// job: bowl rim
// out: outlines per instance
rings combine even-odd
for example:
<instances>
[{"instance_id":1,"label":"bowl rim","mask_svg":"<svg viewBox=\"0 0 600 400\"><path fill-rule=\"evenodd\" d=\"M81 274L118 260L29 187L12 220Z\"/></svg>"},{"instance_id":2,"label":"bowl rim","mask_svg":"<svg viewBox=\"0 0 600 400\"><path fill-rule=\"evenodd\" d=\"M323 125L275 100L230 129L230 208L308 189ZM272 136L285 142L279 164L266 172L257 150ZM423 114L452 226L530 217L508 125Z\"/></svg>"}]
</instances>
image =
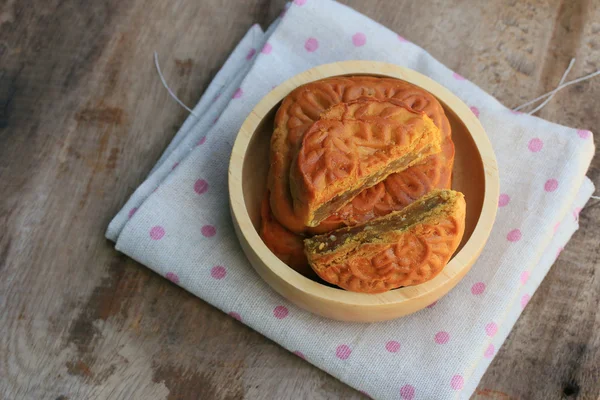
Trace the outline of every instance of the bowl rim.
<instances>
[{"instance_id":1,"label":"bowl rim","mask_svg":"<svg viewBox=\"0 0 600 400\"><path fill-rule=\"evenodd\" d=\"M490 141L482 125L467 105L449 90L429 77L408 68L393 64L376 61L352 60L319 65L293 76L276 87L261 99L249 114L241 126L232 149L229 166L228 177L230 208L234 222L240 225L239 232L266 267L281 279L306 295L332 303L363 307L400 304L410 300L416 300L432 292L440 292L445 293L461 279L480 254L490 235L497 211L497 201L499 194L499 178L496 158ZM452 110L464 125L475 143L482 161L484 172L484 198L479 219L469 239L439 274L431 280L418 285L405 287L378 294L357 293L323 285L305 277L286 265L273 254L264 243L253 225L245 205L242 183L243 168L247 149L257 128L267 114L294 89L306 83L330 77L364 75L396 78L409 82L430 92L448 108ZM253 229L241 229L243 225Z\"/></svg>"}]
</instances>

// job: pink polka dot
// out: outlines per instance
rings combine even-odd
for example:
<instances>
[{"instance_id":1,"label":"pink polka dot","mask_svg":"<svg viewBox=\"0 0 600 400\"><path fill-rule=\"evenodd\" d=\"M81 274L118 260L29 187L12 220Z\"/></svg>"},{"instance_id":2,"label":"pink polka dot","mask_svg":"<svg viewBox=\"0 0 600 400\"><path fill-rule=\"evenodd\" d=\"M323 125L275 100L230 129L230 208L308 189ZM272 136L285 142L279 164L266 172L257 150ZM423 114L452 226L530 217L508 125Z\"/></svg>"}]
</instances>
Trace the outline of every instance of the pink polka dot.
<instances>
[{"instance_id":1,"label":"pink polka dot","mask_svg":"<svg viewBox=\"0 0 600 400\"><path fill-rule=\"evenodd\" d=\"M486 334L491 337L492 337L497 333L498 327L496 323L495 322L491 322L487 324L485 328Z\"/></svg>"},{"instance_id":2,"label":"pink polka dot","mask_svg":"<svg viewBox=\"0 0 600 400\"><path fill-rule=\"evenodd\" d=\"M564 247L559 247L559 249L557 251L556 258L558 258L564 249Z\"/></svg>"},{"instance_id":3,"label":"pink polka dot","mask_svg":"<svg viewBox=\"0 0 600 400\"><path fill-rule=\"evenodd\" d=\"M547 192L551 192L555 191L558 187L558 181L555 179L551 179L547 180L544 186L545 191Z\"/></svg>"},{"instance_id":4,"label":"pink polka dot","mask_svg":"<svg viewBox=\"0 0 600 400\"><path fill-rule=\"evenodd\" d=\"M128 213L128 217L130 218L134 215L138 208L137 207L133 207Z\"/></svg>"},{"instance_id":5,"label":"pink polka dot","mask_svg":"<svg viewBox=\"0 0 600 400\"><path fill-rule=\"evenodd\" d=\"M298 6L303 6L306 2L308 0L294 0L294 4Z\"/></svg>"},{"instance_id":6,"label":"pink polka dot","mask_svg":"<svg viewBox=\"0 0 600 400\"><path fill-rule=\"evenodd\" d=\"M283 319L287 317L289 313L288 309L286 307L282 306L278 306L274 308L273 312L274 316L278 319Z\"/></svg>"},{"instance_id":7,"label":"pink polka dot","mask_svg":"<svg viewBox=\"0 0 600 400\"><path fill-rule=\"evenodd\" d=\"M516 115L520 115L524 113L520 111L510 110L511 113Z\"/></svg>"},{"instance_id":8,"label":"pink polka dot","mask_svg":"<svg viewBox=\"0 0 600 400\"><path fill-rule=\"evenodd\" d=\"M459 74L455 72L454 71L453 76L455 79L460 81L465 80L465 78Z\"/></svg>"},{"instance_id":9,"label":"pink polka dot","mask_svg":"<svg viewBox=\"0 0 600 400\"><path fill-rule=\"evenodd\" d=\"M574 212L573 210L573 215L575 220L579 220L579 215L582 209L583 208L575 208Z\"/></svg>"},{"instance_id":10,"label":"pink polka dot","mask_svg":"<svg viewBox=\"0 0 600 400\"><path fill-rule=\"evenodd\" d=\"M202 139L201 137L197 143L197 146L199 146L205 143L206 141L206 136L203 136Z\"/></svg>"},{"instance_id":11,"label":"pink polka dot","mask_svg":"<svg viewBox=\"0 0 600 400\"><path fill-rule=\"evenodd\" d=\"M179 279L178 275L172 272L168 272L165 276L168 280L176 284L179 284Z\"/></svg>"},{"instance_id":12,"label":"pink polka dot","mask_svg":"<svg viewBox=\"0 0 600 400\"><path fill-rule=\"evenodd\" d=\"M435 342L438 344L445 344L449 341L450 337L449 333L444 331L439 331L441 332L436 333L435 338Z\"/></svg>"},{"instance_id":13,"label":"pink polka dot","mask_svg":"<svg viewBox=\"0 0 600 400\"><path fill-rule=\"evenodd\" d=\"M410 400L414 399L415 393L415 388L411 385L405 385L401 387L400 392L401 399L406 400Z\"/></svg>"},{"instance_id":14,"label":"pink polka dot","mask_svg":"<svg viewBox=\"0 0 600 400\"><path fill-rule=\"evenodd\" d=\"M256 53L256 49L253 48L251 49L250 50L246 56L246 60L250 60Z\"/></svg>"},{"instance_id":15,"label":"pink polka dot","mask_svg":"<svg viewBox=\"0 0 600 400\"><path fill-rule=\"evenodd\" d=\"M151 239L155 240L159 240L165 235L165 231L163 227L161 226L153 226L150 231L150 235Z\"/></svg>"},{"instance_id":16,"label":"pink polka dot","mask_svg":"<svg viewBox=\"0 0 600 400\"><path fill-rule=\"evenodd\" d=\"M179 162L177 162L173 164L172 169L172 170L176 168L179 164Z\"/></svg>"},{"instance_id":17,"label":"pink polka dot","mask_svg":"<svg viewBox=\"0 0 600 400\"><path fill-rule=\"evenodd\" d=\"M480 112L478 108L474 106L471 106L470 109L477 118L479 118Z\"/></svg>"},{"instance_id":18,"label":"pink polka dot","mask_svg":"<svg viewBox=\"0 0 600 400\"><path fill-rule=\"evenodd\" d=\"M557 222L554 227L553 229L555 234L556 233L560 226L560 222Z\"/></svg>"},{"instance_id":19,"label":"pink polka dot","mask_svg":"<svg viewBox=\"0 0 600 400\"><path fill-rule=\"evenodd\" d=\"M530 274L528 271L523 271L521 274L520 278L521 284L525 285L527 282L529 278Z\"/></svg>"},{"instance_id":20,"label":"pink polka dot","mask_svg":"<svg viewBox=\"0 0 600 400\"><path fill-rule=\"evenodd\" d=\"M588 130L578 130L577 132L580 138L585 139L589 139L587 138L591 137L591 132Z\"/></svg>"},{"instance_id":21,"label":"pink polka dot","mask_svg":"<svg viewBox=\"0 0 600 400\"><path fill-rule=\"evenodd\" d=\"M211 270L211 276L215 279L219 280L224 278L226 276L227 272L226 268L222 266L214 266Z\"/></svg>"},{"instance_id":22,"label":"pink polka dot","mask_svg":"<svg viewBox=\"0 0 600 400\"><path fill-rule=\"evenodd\" d=\"M503 207L509 204L510 200L510 199L509 195L505 194L501 194L499 197L498 201L498 205L499 207Z\"/></svg>"},{"instance_id":23,"label":"pink polka dot","mask_svg":"<svg viewBox=\"0 0 600 400\"><path fill-rule=\"evenodd\" d=\"M238 88L235 92L233 96L231 96L235 99L242 97L243 93L243 90L240 88Z\"/></svg>"},{"instance_id":24,"label":"pink polka dot","mask_svg":"<svg viewBox=\"0 0 600 400\"><path fill-rule=\"evenodd\" d=\"M295 351L292 353L299 357L303 359L307 359L306 358L302 352L298 351Z\"/></svg>"},{"instance_id":25,"label":"pink polka dot","mask_svg":"<svg viewBox=\"0 0 600 400\"><path fill-rule=\"evenodd\" d=\"M478 282L472 285L471 291L473 295L478 295L482 294L485 290L486 286L483 282Z\"/></svg>"},{"instance_id":26,"label":"pink polka dot","mask_svg":"<svg viewBox=\"0 0 600 400\"><path fill-rule=\"evenodd\" d=\"M487 358L492 358L495 353L495 348L493 344L490 344L487 348L484 353L484 357Z\"/></svg>"},{"instance_id":27,"label":"pink polka dot","mask_svg":"<svg viewBox=\"0 0 600 400\"><path fill-rule=\"evenodd\" d=\"M543 141L538 138L534 138L530 140L528 144L528 149L532 152L539 152L543 147Z\"/></svg>"},{"instance_id":28,"label":"pink polka dot","mask_svg":"<svg viewBox=\"0 0 600 400\"><path fill-rule=\"evenodd\" d=\"M511 230L507 235L507 240L511 242L516 242L520 240L522 236L521 231L518 229L513 229L515 230Z\"/></svg>"},{"instance_id":29,"label":"pink polka dot","mask_svg":"<svg viewBox=\"0 0 600 400\"><path fill-rule=\"evenodd\" d=\"M530 295L528 294L524 294L521 298L520 303L522 308L525 308L528 303L530 299Z\"/></svg>"},{"instance_id":30,"label":"pink polka dot","mask_svg":"<svg viewBox=\"0 0 600 400\"><path fill-rule=\"evenodd\" d=\"M355 47L360 47L366 44L366 35L360 31L352 36L352 41Z\"/></svg>"},{"instance_id":31,"label":"pink polka dot","mask_svg":"<svg viewBox=\"0 0 600 400\"><path fill-rule=\"evenodd\" d=\"M239 313L235 312L231 312L229 313L228 314L228 315L235 319L239 321L242 321L242 319Z\"/></svg>"},{"instance_id":32,"label":"pink polka dot","mask_svg":"<svg viewBox=\"0 0 600 400\"><path fill-rule=\"evenodd\" d=\"M397 37L399 41L403 43L406 42L410 42L402 36L398 34Z\"/></svg>"},{"instance_id":33,"label":"pink polka dot","mask_svg":"<svg viewBox=\"0 0 600 400\"><path fill-rule=\"evenodd\" d=\"M203 236L207 237L211 237L215 235L216 233L216 229L214 226L210 225L206 225L201 228L201 232Z\"/></svg>"},{"instance_id":34,"label":"pink polka dot","mask_svg":"<svg viewBox=\"0 0 600 400\"><path fill-rule=\"evenodd\" d=\"M267 42L264 46L261 51L261 53L266 54L270 54L272 51L272 46L271 44Z\"/></svg>"},{"instance_id":35,"label":"pink polka dot","mask_svg":"<svg viewBox=\"0 0 600 400\"><path fill-rule=\"evenodd\" d=\"M395 353L399 351L400 347L400 343L396 341L388 341L385 346L385 347L388 352Z\"/></svg>"},{"instance_id":36,"label":"pink polka dot","mask_svg":"<svg viewBox=\"0 0 600 400\"><path fill-rule=\"evenodd\" d=\"M310 38L306 40L305 45L305 49L309 52L313 52L317 50L319 46L318 40L315 38Z\"/></svg>"},{"instance_id":37,"label":"pink polka dot","mask_svg":"<svg viewBox=\"0 0 600 400\"><path fill-rule=\"evenodd\" d=\"M342 360L345 360L349 358L352 352L349 346L348 346L344 344L343 345L339 345L336 349L336 357Z\"/></svg>"},{"instance_id":38,"label":"pink polka dot","mask_svg":"<svg viewBox=\"0 0 600 400\"><path fill-rule=\"evenodd\" d=\"M462 376L460 375L454 375L451 380L451 385L452 389L457 390L459 390L463 388L464 384L464 380Z\"/></svg>"},{"instance_id":39,"label":"pink polka dot","mask_svg":"<svg viewBox=\"0 0 600 400\"><path fill-rule=\"evenodd\" d=\"M194 190L198 195L205 193L208 189L208 184L205 180L201 179L197 179L194 185Z\"/></svg>"},{"instance_id":40,"label":"pink polka dot","mask_svg":"<svg viewBox=\"0 0 600 400\"><path fill-rule=\"evenodd\" d=\"M426 308L433 308L437 303L437 301L434 301L434 302L427 306Z\"/></svg>"}]
</instances>

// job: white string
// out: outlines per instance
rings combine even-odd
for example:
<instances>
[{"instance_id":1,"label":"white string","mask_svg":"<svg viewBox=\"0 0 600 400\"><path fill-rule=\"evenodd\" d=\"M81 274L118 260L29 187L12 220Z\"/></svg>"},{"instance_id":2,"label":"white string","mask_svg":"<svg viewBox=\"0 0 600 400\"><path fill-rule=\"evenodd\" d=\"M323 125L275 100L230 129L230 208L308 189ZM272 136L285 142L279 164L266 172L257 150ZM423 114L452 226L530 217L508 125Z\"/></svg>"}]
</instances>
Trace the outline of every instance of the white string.
<instances>
[{"instance_id":1,"label":"white string","mask_svg":"<svg viewBox=\"0 0 600 400\"><path fill-rule=\"evenodd\" d=\"M556 89L543 95L526 103L525 103L520 106L513 109L513 111L518 111L523 108L537 102L545 97L550 97L545 101L548 102L556 93ZM572 58L558 85L559 86L564 83L564 81L570 70L574 64L576 58Z\"/></svg>"},{"instance_id":2,"label":"white string","mask_svg":"<svg viewBox=\"0 0 600 400\"><path fill-rule=\"evenodd\" d=\"M557 92L571 85L587 80L596 76L600 74L600 70L597 71L582 77L573 80L560 85L555 89L528 102L512 110L517 111L522 108L535 103L540 100L545 98L549 96L553 96ZM539 111L539 109L536 109L535 112ZM531 114L533 112L533 111L529 113Z\"/></svg>"},{"instance_id":3,"label":"white string","mask_svg":"<svg viewBox=\"0 0 600 400\"><path fill-rule=\"evenodd\" d=\"M531 111L528 112L529 115L532 115L543 108L547 103L551 101L554 96L558 91L559 90L555 90L551 95L547 97L545 101L541 103L541 104ZM572 58L568 66L560 80L558 86L562 85L575 62L575 58Z\"/></svg>"},{"instance_id":4,"label":"white string","mask_svg":"<svg viewBox=\"0 0 600 400\"><path fill-rule=\"evenodd\" d=\"M542 109L554 96L557 92L564 88L573 84L581 82L591 78L595 76L600 75L600 70L595 72L568 82L567 83L563 83L570 71L574 64L576 59L572 58L568 66L560 80L558 86L553 90L532 100L521 105L513 109L513 111L518 111L523 108L528 106L534 104L540 100L546 98L546 100L532 110L527 113L531 115ZM590 198L597 200L600 200L600 196L591 195Z\"/></svg>"},{"instance_id":5,"label":"white string","mask_svg":"<svg viewBox=\"0 0 600 400\"><path fill-rule=\"evenodd\" d=\"M190 113L199 119L199 116L195 114L193 110L186 106L174 93L168 86L162 73L159 64L157 51L154 52L155 65L158 73L163 85L174 100Z\"/></svg>"},{"instance_id":6,"label":"white string","mask_svg":"<svg viewBox=\"0 0 600 400\"><path fill-rule=\"evenodd\" d=\"M532 114L538 111L546 105L554 96L558 91L570 85L584 81L600 74L600 70L577 79L564 83L563 83L575 62L575 58L572 58L557 87L553 90L513 109L515 112L542 99L547 98L546 100L533 110L527 114ZM163 85L174 100L186 110L197 118L199 118L194 112L194 111L184 104L174 93L167 84L160 68L157 52L155 50L154 55L155 65L160 78ZM592 199L600 200L600 197L591 195Z\"/></svg>"}]
</instances>

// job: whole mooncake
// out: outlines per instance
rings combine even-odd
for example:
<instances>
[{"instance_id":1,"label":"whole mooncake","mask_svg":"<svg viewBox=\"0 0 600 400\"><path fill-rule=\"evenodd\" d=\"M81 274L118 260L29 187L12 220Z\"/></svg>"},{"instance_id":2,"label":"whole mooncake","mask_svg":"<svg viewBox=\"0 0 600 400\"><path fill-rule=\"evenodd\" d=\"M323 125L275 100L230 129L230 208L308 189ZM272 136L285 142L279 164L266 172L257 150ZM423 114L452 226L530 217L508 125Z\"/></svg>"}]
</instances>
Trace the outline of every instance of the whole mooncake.
<instances>
[{"instance_id":1,"label":"whole mooncake","mask_svg":"<svg viewBox=\"0 0 600 400\"><path fill-rule=\"evenodd\" d=\"M395 79L360 76L358 77L339 77L320 80L298 87L285 98L275 117L275 128L271 141L270 164L268 183L271 209L276 219L291 232L300 233L322 233L341 226L359 223L404 207L434 188L449 188L454 156L454 146L451 139L450 125L442 107L435 97L426 91L407 82ZM365 98L369 99L386 100L392 99L399 100L416 111L423 111L441 131L442 138L441 151L426 158L422 163L413 166L400 173L393 173L383 181L357 195L353 200L315 227L307 227L302 216L296 213L290 187L290 169L294 158L302 144L304 136L314 122L320 119L322 114L337 104L346 103Z\"/></svg>"},{"instance_id":2,"label":"whole mooncake","mask_svg":"<svg viewBox=\"0 0 600 400\"><path fill-rule=\"evenodd\" d=\"M432 279L443 269L458 246L463 236L465 223L465 200L461 193L450 190L436 190L403 209L360 225L339 229L326 234L305 239L305 250L309 263L321 278L330 283L351 291L366 293L378 293L404 286L416 285Z\"/></svg>"},{"instance_id":3,"label":"whole mooncake","mask_svg":"<svg viewBox=\"0 0 600 400\"><path fill-rule=\"evenodd\" d=\"M399 172L421 162L429 156L440 152L442 139L440 130L425 113L415 111L396 99L381 100L362 98L355 101L335 105L321 114L320 118L311 125L304 135L300 146L291 166L290 175L290 190L294 207L294 213L301 218L305 226L314 227L344 206L365 189L372 187L393 173Z\"/></svg>"}]
</instances>

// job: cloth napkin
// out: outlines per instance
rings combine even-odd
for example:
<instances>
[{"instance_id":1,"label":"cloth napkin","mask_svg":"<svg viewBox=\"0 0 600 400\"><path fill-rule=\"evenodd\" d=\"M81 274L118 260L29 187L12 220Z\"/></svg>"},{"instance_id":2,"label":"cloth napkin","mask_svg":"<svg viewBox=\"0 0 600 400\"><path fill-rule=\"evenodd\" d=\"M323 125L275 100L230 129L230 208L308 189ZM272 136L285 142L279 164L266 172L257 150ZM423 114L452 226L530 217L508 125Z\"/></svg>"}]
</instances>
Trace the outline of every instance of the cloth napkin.
<instances>
[{"instance_id":1,"label":"cloth napkin","mask_svg":"<svg viewBox=\"0 0 600 400\"><path fill-rule=\"evenodd\" d=\"M512 112L471 82L445 67L421 48L346 6L327 0L295 0L265 33L256 25L250 29L218 73L152 171L109 225L106 236L116 243L116 248L337 378L377 399L451 399L469 397L532 295L579 224L576 216L595 190L585 174L595 150L591 132L564 127L524 114ZM311 314L286 301L262 281L246 259L235 236L228 206L227 171L231 148L242 122L260 99L281 82L316 65L350 59L380 60L411 68L434 79L462 99L480 119L496 151L501 181L498 215L488 244L468 275L449 294L422 311L394 321L366 324L337 322Z\"/></svg>"}]
</instances>

